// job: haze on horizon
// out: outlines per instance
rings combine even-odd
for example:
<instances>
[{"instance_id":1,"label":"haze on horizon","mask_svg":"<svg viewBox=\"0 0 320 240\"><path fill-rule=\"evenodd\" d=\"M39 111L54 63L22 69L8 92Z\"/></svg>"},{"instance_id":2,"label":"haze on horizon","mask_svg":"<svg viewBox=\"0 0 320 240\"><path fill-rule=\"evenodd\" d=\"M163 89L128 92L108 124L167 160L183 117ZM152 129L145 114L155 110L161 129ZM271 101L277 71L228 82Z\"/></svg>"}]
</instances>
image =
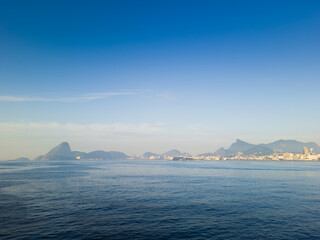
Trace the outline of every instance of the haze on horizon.
<instances>
[{"instance_id":1,"label":"haze on horizon","mask_svg":"<svg viewBox=\"0 0 320 240\"><path fill-rule=\"evenodd\" d=\"M146 151L161 153L173 148L193 154L216 151L221 146L227 147L238 138L251 143L266 143L281 139L293 139L305 142L313 141L320 144L320 113L317 108L320 101L319 86L320 64L320 1L153 1L18 1L0 0L0 161L23 156L32 158L46 152L62 141L68 141L74 150L90 151L99 149L122 151L128 154L141 154Z\"/></svg>"}]
</instances>

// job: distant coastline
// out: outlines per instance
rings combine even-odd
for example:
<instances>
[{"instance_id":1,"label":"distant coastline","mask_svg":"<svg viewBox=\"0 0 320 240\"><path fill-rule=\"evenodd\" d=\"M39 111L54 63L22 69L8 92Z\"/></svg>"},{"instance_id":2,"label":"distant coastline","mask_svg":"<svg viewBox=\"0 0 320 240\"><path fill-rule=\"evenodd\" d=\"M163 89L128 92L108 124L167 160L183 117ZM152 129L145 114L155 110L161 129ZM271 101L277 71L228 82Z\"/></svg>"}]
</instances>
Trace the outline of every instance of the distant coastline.
<instances>
[{"instance_id":1,"label":"distant coastline","mask_svg":"<svg viewBox=\"0 0 320 240\"><path fill-rule=\"evenodd\" d=\"M191 161L195 160L212 161L320 161L320 146L313 142L304 143L293 140L280 140L267 144L251 144L238 139L226 149L222 147L212 153L205 153L192 156L191 154L174 149L161 154L147 152L140 156L130 156L122 152L116 151L94 151L89 153L78 151L72 151L68 142L63 142L51 150L46 154L39 156L33 160L113 160L132 160L136 159L145 160L159 160L182 161ZM23 157L15 160L30 160L29 158Z\"/></svg>"}]
</instances>

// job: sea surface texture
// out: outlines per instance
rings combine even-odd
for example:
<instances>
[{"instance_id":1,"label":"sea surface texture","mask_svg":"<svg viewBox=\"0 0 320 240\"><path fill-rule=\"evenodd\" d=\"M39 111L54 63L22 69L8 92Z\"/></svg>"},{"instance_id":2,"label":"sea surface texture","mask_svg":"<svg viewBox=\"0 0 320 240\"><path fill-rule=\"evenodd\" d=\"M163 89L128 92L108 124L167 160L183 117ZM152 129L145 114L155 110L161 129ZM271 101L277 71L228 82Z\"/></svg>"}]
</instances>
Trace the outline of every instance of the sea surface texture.
<instances>
[{"instance_id":1,"label":"sea surface texture","mask_svg":"<svg viewBox=\"0 0 320 240\"><path fill-rule=\"evenodd\" d=\"M320 239L320 162L270 162L202 161L177 162L169 161L27 161L23 162L7 161L0 163L0 239L149 239L286 239Z\"/></svg>"}]
</instances>

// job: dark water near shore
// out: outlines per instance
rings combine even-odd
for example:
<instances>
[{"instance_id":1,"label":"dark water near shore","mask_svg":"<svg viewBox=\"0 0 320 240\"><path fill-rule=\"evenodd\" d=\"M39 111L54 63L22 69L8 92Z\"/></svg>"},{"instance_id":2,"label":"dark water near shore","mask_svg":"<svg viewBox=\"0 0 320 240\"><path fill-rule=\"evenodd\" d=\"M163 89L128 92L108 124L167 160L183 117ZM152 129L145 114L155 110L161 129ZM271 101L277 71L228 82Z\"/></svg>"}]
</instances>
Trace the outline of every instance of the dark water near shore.
<instances>
[{"instance_id":1,"label":"dark water near shore","mask_svg":"<svg viewBox=\"0 0 320 240\"><path fill-rule=\"evenodd\" d=\"M320 239L320 162L247 162L217 161L210 162L122 161L94 162L90 161L40 162L23 162L7 161L0 163L0 239L177 239Z\"/></svg>"}]
</instances>

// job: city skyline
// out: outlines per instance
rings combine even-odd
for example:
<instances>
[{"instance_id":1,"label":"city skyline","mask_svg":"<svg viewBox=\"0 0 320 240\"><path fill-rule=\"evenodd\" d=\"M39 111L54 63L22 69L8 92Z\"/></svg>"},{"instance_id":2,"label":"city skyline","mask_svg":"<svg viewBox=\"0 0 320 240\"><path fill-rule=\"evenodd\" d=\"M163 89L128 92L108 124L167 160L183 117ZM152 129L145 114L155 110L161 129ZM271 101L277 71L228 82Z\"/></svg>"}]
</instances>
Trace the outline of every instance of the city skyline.
<instances>
[{"instance_id":1,"label":"city skyline","mask_svg":"<svg viewBox=\"0 0 320 240\"><path fill-rule=\"evenodd\" d=\"M46 148L47 154L42 153L36 156L28 156L24 154L10 160L58 160L81 160L85 159L90 160L95 159L90 155L92 153L100 155L100 152L105 153L113 155L116 154L110 160L115 158L120 160L123 159L137 159L154 160L159 159L170 160L174 160L173 157L178 157L187 158L187 160L300 160L320 160L320 146L314 142L302 142L295 140L288 140L280 139L276 141L265 143L250 143L237 139L233 143L229 143L228 147L220 146L220 148L210 152L193 153L186 151L181 151L178 149L172 148L162 152L153 152L147 149L146 149L140 154L124 152L119 150L111 149L95 148L88 150L71 148L70 144L66 141L62 142L53 148L47 149ZM53 159L47 158L47 155L58 157ZM303 158L306 156L312 159ZM102 159L100 160L109 160L107 159Z\"/></svg>"},{"instance_id":2,"label":"city skyline","mask_svg":"<svg viewBox=\"0 0 320 240\"><path fill-rule=\"evenodd\" d=\"M159 153L174 148L194 154L213 151L222 146L226 147L237 138L253 143L270 142L280 139L291 139L320 143L319 112L316 105L320 100L319 90L320 34L320 3L316 1L233 1L227 2L203 1L163 1L159 2L137 1L74 2L70 1L45 2L41 1L0 1L0 129L1 161L26 155L34 158L61 141L72 141L73 148L88 151L98 149L116 150L139 155L148 150Z\"/></svg>"},{"instance_id":3,"label":"city skyline","mask_svg":"<svg viewBox=\"0 0 320 240\"><path fill-rule=\"evenodd\" d=\"M46 153L31 159L25 156L17 158L16 160L23 161L36 160L34 161L53 160L135 160L139 159L144 160L210 160L236 160L245 161L249 160L258 161L277 161L284 160L307 161L320 161L320 146L313 142L309 142L305 143L294 140L280 140L269 143L251 144L238 139L227 148L222 147L213 152L208 152L195 155L186 152L182 152L177 149L172 149L162 153L156 153L148 151L140 155L132 155L118 151L106 151L102 149L87 152L80 149L73 150L68 142L63 142L53 148Z\"/></svg>"}]
</instances>

